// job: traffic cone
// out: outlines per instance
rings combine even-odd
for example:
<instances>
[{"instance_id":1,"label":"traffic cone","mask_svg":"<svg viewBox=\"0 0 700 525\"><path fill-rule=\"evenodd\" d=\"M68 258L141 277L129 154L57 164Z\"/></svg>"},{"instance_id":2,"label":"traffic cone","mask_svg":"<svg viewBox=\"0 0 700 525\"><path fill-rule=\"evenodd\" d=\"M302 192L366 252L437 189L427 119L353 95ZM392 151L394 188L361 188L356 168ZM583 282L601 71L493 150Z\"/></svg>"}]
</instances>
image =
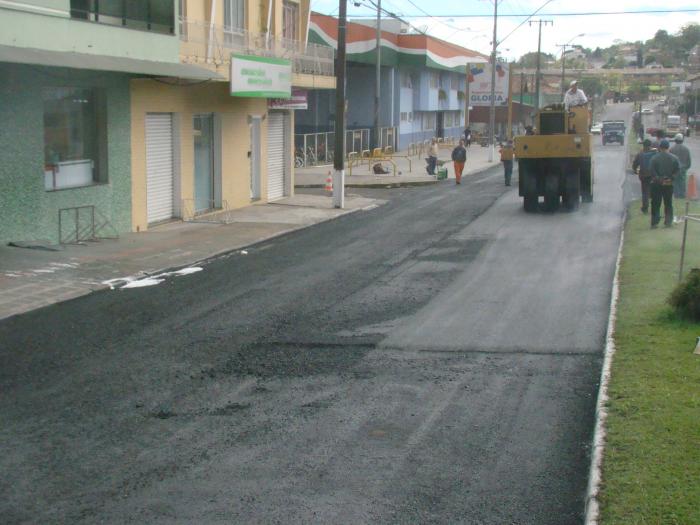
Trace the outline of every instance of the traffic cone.
<instances>
[{"instance_id":1,"label":"traffic cone","mask_svg":"<svg viewBox=\"0 0 700 525\"><path fill-rule=\"evenodd\" d=\"M686 196L687 200L698 200L698 191L696 182L694 174L691 173L688 178L688 185L687 192Z\"/></svg>"},{"instance_id":2,"label":"traffic cone","mask_svg":"<svg viewBox=\"0 0 700 525\"><path fill-rule=\"evenodd\" d=\"M333 185L331 173L329 170L325 182L325 191L329 193L333 193Z\"/></svg>"}]
</instances>

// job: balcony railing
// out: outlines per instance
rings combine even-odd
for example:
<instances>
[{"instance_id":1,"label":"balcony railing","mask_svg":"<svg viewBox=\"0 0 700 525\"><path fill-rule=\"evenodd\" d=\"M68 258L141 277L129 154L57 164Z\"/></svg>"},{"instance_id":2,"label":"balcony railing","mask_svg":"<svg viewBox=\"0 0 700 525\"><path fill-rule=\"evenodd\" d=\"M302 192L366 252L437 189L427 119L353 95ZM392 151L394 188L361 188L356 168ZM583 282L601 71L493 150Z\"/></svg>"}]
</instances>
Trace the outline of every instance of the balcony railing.
<instances>
[{"instance_id":1,"label":"balcony railing","mask_svg":"<svg viewBox=\"0 0 700 525\"><path fill-rule=\"evenodd\" d=\"M180 18L180 36L182 43L182 54L197 61L220 65L230 63L230 56L232 52L251 55L284 58L291 61L294 73L328 76L334 76L334 50L330 47L271 36L261 33L255 33L244 30L209 24L205 22Z\"/></svg>"}]
</instances>

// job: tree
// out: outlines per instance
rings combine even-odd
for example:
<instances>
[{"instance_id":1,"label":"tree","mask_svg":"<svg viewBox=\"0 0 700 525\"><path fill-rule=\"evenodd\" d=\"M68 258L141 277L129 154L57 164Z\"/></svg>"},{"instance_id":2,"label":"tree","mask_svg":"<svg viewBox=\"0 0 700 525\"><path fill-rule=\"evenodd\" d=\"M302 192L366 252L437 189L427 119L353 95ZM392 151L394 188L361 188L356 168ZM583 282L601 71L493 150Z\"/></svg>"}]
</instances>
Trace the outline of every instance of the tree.
<instances>
[{"instance_id":1,"label":"tree","mask_svg":"<svg viewBox=\"0 0 700 525\"><path fill-rule=\"evenodd\" d=\"M584 77L579 80L578 84L584 92L590 97L596 95L601 95L603 92L603 88L604 88L602 80L598 77Z\"/></svg>"},{"instance_id":2,"label":"tree","mask_svg":"<svg viewBox=\"0 0 700 525\"><path fill-rule=\"evenodd\" d=\"M530 68L535 68L537 64L537 52L530 52L523 55L518 62L521 67ZM554 56L550 54L546 53L540 53L540 57L541 65L543 66L549 61L554 60Z\"/></svg>"}]
</instances>

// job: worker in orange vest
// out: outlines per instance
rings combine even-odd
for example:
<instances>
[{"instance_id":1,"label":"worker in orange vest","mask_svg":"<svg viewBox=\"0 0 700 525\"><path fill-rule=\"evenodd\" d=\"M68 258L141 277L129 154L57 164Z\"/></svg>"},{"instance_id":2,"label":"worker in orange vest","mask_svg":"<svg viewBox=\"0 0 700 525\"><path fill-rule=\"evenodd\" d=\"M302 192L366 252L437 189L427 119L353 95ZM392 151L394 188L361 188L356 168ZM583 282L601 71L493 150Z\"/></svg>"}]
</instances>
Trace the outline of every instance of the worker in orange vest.
<instances>
[{"instance_id":1,"label":"worker in orange vest","mask_svg":"<svg viewBox=\"0 0 700 525\"><path fill-rule=\"evenodd\" d=\"M511 186L511 179L512 175L514 154L513 149L513 144L512 140L508 139L505 145L501 144L499 151L500 155L500 159L503 164L504 168L505 184L507 186Z\"/></svg>"}]
</instances>

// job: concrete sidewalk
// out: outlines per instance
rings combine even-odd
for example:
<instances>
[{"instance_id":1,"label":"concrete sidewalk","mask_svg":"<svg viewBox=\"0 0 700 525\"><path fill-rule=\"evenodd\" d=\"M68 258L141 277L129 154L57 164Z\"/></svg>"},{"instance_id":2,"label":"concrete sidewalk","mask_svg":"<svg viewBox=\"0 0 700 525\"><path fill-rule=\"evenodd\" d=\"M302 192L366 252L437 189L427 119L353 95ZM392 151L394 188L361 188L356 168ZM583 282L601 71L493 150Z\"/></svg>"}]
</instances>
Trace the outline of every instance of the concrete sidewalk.
<instances>
[{"instance_id":1,"label":"concrete sidewalk","mask_svg":"<svg viewBox=\"0 0 700 525\"><path fill-rule=\"evenodd\" d=\"M240 210L227 211L224 218L212 213L201 218L211 222L174 222L162 225L141 233L129 233L116 240L104 240L77 245L66 245L59 251L0 246L0 319L73 298L110 286L106 281L112 280L123 284L131 280L159 273L167 269L192 265L216 255L242 248L277 236L351 213L375 207L386 202L352 195L346 195L346 208L342 210L333 208L331 198L317 195L299 195L269 204L251 206Z\"/></svg>"},{"instance_id":2,"label":"concrete sidewalk","mask_svg":"<svg viewBox=\"0 0 700 525\"><path fill-rule=\"evenodd\" d=\"M424 155L405 158L405 152L398 152L393 159L396 165L396 175L390 162L383 161L382 165L391 172L385 175L375 175L371 173L370 169L374 162L365 162L358 166L353 166L352 170L346 169L346 187L386 187L409 186L432 184L439 182L434 176L427 175L425 167ZM474 145L467 149L467 161L463 176L474 175L501 163L496 149L493 162L488 162L488 148ZM324 187L327 176L333 172L333 166L316 166L295 169L295 187ZM440 147L439 161L444 161L448 171L448 179L454 179L453 163L450 159L453 146L444 145Z\"/></svg>"}]
</instances>

